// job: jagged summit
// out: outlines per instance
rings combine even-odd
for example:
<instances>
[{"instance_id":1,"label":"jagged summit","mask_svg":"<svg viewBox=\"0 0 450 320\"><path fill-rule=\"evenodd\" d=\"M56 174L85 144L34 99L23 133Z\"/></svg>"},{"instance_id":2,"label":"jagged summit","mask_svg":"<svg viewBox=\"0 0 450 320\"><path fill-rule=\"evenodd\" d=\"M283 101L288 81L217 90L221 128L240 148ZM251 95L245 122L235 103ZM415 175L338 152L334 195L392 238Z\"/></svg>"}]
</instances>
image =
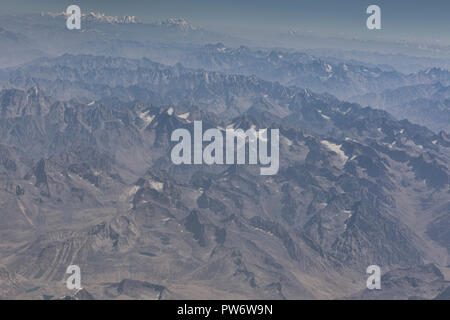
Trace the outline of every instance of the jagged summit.
<instances>
[{"instance_id":1,"label":"jagged summit","mask_svg":"<svg viewBox=\"0 0 450 320\"><path fill-rule=\"evenodd\" d=\"M109 16L103 13L88 12L90 13L82 14L82 18L83 18L90 22L106 23L117 24L134 24L139 23L135 16L129 16L127 15L122 17L114 16ZM49 13L43 13L40 15L44 16L46 15L54 18L63 16L66 17L69 15L65 12L55 13L47 12Z\"/></svg>"},{"instance_id":2,"label":"jagged summit","mask_svg":"<svg viewBox=\"0 0 450 320\"><path fill-rule=\"evenodd\" d=\"M133 23L137 20L83 11L82 33L65 30L65 15L0 17L0 27L13 31L20 41L13 41L0 32L0 244L0 299L243 299L444 298L449 295L450 257L450 143L449 130L436 131L408 122L414 114L418 120L449 125L450 73L429 68L439 64L421 62L404 74L375 63L328 56L318 51L297 52L294 45L306 37L291 38L293 47L263 46L192 26L183 18ZM378 294L365 291L367 266L376 264L382 268L382 288ZM68 290L64 285L68 265L75 264L81 268L83 290ZM214 152L215 164L174 163L175 146L183 146L178 155L194 160ZM279 159L277 175L260 175L266 158ZM258 132L258 153L259 163L249 164L253 148L249 128ZM233 129L238 138L227 142L227 130ZM216 129L210 142L202 135L210 129ZM390 112L396 108L407 116L398 118ZM183 135L176 142L174 131L181 128ZM357 98L368 102L360 105Z\"/></svg>"},{"instance_id":3,"label":"jagged summit","mask_svg":"<svg viewBox=\"0 0 450 320\"><path fill-rule=\"evenodd\" d=\"M90 12L88 13L82 13L82 18L84 21L98 23L121 24L137 24L142 22L137 19L136 16L132 16L126 15L122 17L116 16L109 16L104 13ZM153 22L147 24L161 27L175 29L182 31L195 31L200 30L200 28L191 24L185 19L181 17L176 17L172 18L169 18L163 21ZM48 12L46 13L41 13L41 16L49 16L53 18L62 17L66 17L69 15L65 12L61 12L57 13Z\"/></svg>"}]
</instances>

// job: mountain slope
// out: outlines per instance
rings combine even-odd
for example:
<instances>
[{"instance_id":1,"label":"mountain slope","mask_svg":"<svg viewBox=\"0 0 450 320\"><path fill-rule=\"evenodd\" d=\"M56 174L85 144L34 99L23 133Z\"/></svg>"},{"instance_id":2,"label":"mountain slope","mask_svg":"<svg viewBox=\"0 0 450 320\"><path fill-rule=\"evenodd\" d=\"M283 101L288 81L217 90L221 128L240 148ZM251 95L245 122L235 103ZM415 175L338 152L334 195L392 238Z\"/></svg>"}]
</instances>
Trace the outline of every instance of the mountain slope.
<instances>
[{"instance_id":1,"label":"mountain slope","mask_svg":"<svg viewBox=\"0 0 450 320\"><path fill-rule=\"evenodd\" d=\"M217 297L282 299L287 298L332 298L350 296L364 287L366 265L379 264L385 271L433 262L440 266L448 264L449 256L445 234L433 231L447 218L439 207L448 200L448 140L423 128L395 120L386 113L339 102L333 98L317 96L305 91L286 107L265 105L265 111L257 112L258 104L230 120L223 120L197 107L157 107L135 102L125 103L111 98L90 103L72 101L60 102L47 98L41 90L35 88L28 91L8 90L2 92L2 140L5 144L1 164L4 186L0 194L3 214L8 214L8 227L0 231L1 242L7 244L8 250L2 250L0 261L9 270L15 270L20 280L18 289L5 291L3 297L29 297L70 295L61 285L67 264L79 264L83 273L83 286L93 298L136 297L146 298ZM183 127L193 131L193 120L204 120L205 127L264 128L280 128L280 172L274 176L260 176L256 166L175 166L170 161L170 134L174 128ZM327 136L325 131L304 126L308 120L333 122L331 130L340 130L342 135ZM293 118L303 115L296 124L273 115L278 113L275 108L281 108ZM18 126L26 126L28 138L24 140ZM28 107L39 100L40 109ZM311 106L320 102L321 113ZM355 138L347 137L353 131Z\"/></svg>"}]
</instances>

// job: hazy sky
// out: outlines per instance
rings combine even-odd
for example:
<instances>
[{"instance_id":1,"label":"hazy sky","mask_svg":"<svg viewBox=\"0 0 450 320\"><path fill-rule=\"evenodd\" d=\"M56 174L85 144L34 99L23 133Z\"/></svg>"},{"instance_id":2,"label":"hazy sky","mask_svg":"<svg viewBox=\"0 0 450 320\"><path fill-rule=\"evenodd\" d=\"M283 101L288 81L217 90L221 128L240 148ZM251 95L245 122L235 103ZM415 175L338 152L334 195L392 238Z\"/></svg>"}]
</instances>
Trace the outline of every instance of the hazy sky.
<instances>
[{"instance_id":1,"label":"hazy sky","mask_svg":"<svg viewBox=\"0 0 450 320\"><path fill-rule=\"evenodd\" d=\"M71 4L78 4L84 12L92 11L103 12L109 15L134 15L142 21L150 21L161 20L172 17L183 17L192 23L215 30L237 33L247 30L255 32L263 32L267 30L279 31L296 30L310 32L319 35L335 35L341 33L346 35L373 36L375 32L382 37L415 39L413 38L450 40L450 0L288 0L129 0L0 0L0 12L5 13L63 11ZM365 23L367 16L365 12L370 3L380 5L382 12L382 31L370 31L366 29Z\"/></svg>"}]
</instances>

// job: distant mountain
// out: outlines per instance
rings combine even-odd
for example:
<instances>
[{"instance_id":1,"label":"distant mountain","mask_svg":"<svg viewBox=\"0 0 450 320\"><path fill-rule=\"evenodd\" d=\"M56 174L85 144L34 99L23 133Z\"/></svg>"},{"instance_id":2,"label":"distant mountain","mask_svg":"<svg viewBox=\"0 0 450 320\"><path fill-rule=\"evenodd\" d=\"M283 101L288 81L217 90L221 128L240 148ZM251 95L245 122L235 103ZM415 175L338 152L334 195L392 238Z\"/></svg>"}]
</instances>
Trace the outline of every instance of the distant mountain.
<instances>
[{"instance_id":1,"label":"distant mountain","mask_svg":"<svg viewBox=\"0 0 450 320\"><path fill-rule=\"evenodd\" d=\"M46 55L44 52L36 48L36 43L32 40L22 34L11 31L0 27L0 69L7 66L18 65Z\"/></svg>"},{"instance_id":2,"label":"distant mountain","mask_svg":"<svg viewBox=\"0 0 450 320\"><path fill-rule=\"evenodd\" d=\"M146 23L140 22L133 17L113 17L91 12L83 16L87 27L80 32L68 32L64 27L64 14L25 15L22 20L22 24L18 25L15 17L7 16L0 17L0 26L4 25L23 32L31 38L40 40L29 43L34 50L30 50L26 58L19 58L20 63L39 56L62 54L68 52L137 58L146 57L161 63L173 65L180 63L187 68L221 72L231 75L255 75L261 79L272 82L278 82L284 86L294 86L308 89L320 93L330 93L341 99L353 101L367 105L385 108L398 118L406 118L419 124L426 125L435 130L447 130L445 111L449 102L444 99L410 100L411 104L386 105L370 98L388 91L403 87L432 85L438 82L447 87L450 82L450 74L448 70L437 68L431 68L411 74L403 74L386 65L375 65L354 60L346 60L325 57L319 58L304 53L281 49L253 49L244 46L232 47L220 43L203 45L211 39L221 39L229 43L238 42L226 36L211 32L190 24L182 18L170 19L164 22ZM40 39L43 29L54 28L54 35ZM59 95L57 99L66 99ZM431 108L431 113L424 114ZM11 54L4 56L15 56Z\"/></svg>"},{"instance_id":3,"label":"distant mountain","mask_svg":"<svg viewBox=\"0 0 450 320\"><path fill-rule=\"evenodd\" d=\"M192 25L186 20L183 18L170 18L165 21L155 23L155 25L161 26L162 27L174 29L182 31L195 31L200 30L200 28L196 26Z\"/></svg>"},{"instance_id":4,"label":"distant mountain","mask_svg":"<svg viewBox=\"0 0 450 320\"><path fill-rule=\"evenodd\" d=\"M119 24L137 24L153 26L162 28L167 29L171 29L177 31L199 31L201 28L190 24L188 21L183 18L169 18L164 21L155 22L151 23L145 23L139 20L134 16L125 16L121 17L113 16L109 16L103 13L90 12L81 14L81 19L83 22L92 23ZM58 13L52 13L50 12L45 14L41 14L41 17L61 18L66 19L68 15L64 12Z\"/></svg>"},{"instance_id":5,"label":"distant mountain","mask_svg":"<svg viewBox=\"0 0 450 320\"><path fill-rule=\"evenodd\" d=\"M191 24L182 18L170 18L164 21L147 23L139 21L135 16L116 17L94 12L82 13L81 24L81 30L66 30L66 13L22 14L19 19L16 15L0 15L0 28L8 30L14 30L14 33L21 34L28 38L33 40L28 43L31 49L36 50L50 56L55 56L67 53L75 53L79 52L92 53L90 46L94 50L99 46L106 47L110 42L125 41L137 41L144 45L147 41L170 43L201 44L219 40L223 41L244 43L243 41L231 36L207 30ZM21 55L30 50L20 48ZM108 54L114 54L113 50ZM37 57L36 53L31 57ZM0 44L2 40L0 36Z\"/></svg>"},{"instance_id":6,"label":"distant mountain","mask_svg":"<svg viewBox=\"0 0 450 320\"><path fill-rule=\"evenodd\" d=\"M416 73L404 74L386 66L377 66L353 60L345 61L333 59L320 58L300 52L279 49L275 50L263 49L256 50L243 46L236 48L224 46L223 42L201 46L195 46L173 47L169 50L163 48L159 48L157 44L147 45L148 52L145 56L159 62L173 64L180 63L185 67L223 72L230 74L255 75L260 78L269 81L276 81L286 86L296 86L309 89L316 92L325 92L330 93L342 99L347 99L353 96L369 93L377 93L384 90L396 88L407 85L426 84L431 84L439 81L443 84L448 84L450 80L450 72L444 69L436 68L431 68ZM138 47L136 52L140 52Z\"/></svg>"},{"instance_id":7,"label":"distant mountain","mask_svg":"<svg viewBox=\"0 0 450 320\"><path fill-rule=\"evenodd\" d=\"M395 116L400 119L406 118L412 121L426 126L436 131L444 130L450 133L450 86L437 82L438 83L417 85L401 87L396 89L386 90L378 94L374 93L368 94L362 96L351 98L352 101L365 105L369 105L389 111Z\"/></svg>"},{"instance_id":8,"label":"distant mountain","mask_svg":"<svg viewBox=\"0 0 450 320\"><path fill-rule=\"evenodd\" d=\"M297 50L310 50L313 52L327 52L327 56L334 52L338 51L351 52L356 52L358 57L357 60L370 61L383 61L389 64L390 56L405 56L406 60L411 57L410 63L414 64L415 58L422 61L420 58L435 59L448 66L448 58L450 51L450 46L448 41L442 41L431 39L427 41L420 41L413 39L394 39L378 35L365 35L365 37L360 37L347 34L343 34L326 36L311 32L305 32L302 30L292 30L286 32L276 33L272 33L271 36L265 34L266 43L270 42L272 47L276 47L293 48ZM264 36L258 39L264 43ZM408 68L407 73L412 72ZM375 62L377 65L381 62ZM368 57L364 58L365 54ZM398 66L398 63L393 64ZM406 64L399 64L404 66Z\"/></svg>"}]
</instances>

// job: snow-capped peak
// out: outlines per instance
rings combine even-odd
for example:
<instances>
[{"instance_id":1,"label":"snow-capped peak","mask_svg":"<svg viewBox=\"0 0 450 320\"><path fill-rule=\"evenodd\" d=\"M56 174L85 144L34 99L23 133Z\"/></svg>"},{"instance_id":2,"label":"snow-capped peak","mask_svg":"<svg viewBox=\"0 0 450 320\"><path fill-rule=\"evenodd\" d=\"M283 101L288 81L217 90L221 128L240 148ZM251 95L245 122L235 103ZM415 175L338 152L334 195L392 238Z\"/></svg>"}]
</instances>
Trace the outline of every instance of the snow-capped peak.
<instances>
[{"instance_id":1,"label":"snow-capped peak","mask_svg":"<svg viewBox=\"0 0 450 320\"><path fill-rule=\"evenodd\" d=\"M158 23L156 24L164 27L175 28L179 29L183 31L191 31L198 30L199 28L190 24L188 21L183 18L170 18L166 20Z\"/></svg>"}]
</instances>

